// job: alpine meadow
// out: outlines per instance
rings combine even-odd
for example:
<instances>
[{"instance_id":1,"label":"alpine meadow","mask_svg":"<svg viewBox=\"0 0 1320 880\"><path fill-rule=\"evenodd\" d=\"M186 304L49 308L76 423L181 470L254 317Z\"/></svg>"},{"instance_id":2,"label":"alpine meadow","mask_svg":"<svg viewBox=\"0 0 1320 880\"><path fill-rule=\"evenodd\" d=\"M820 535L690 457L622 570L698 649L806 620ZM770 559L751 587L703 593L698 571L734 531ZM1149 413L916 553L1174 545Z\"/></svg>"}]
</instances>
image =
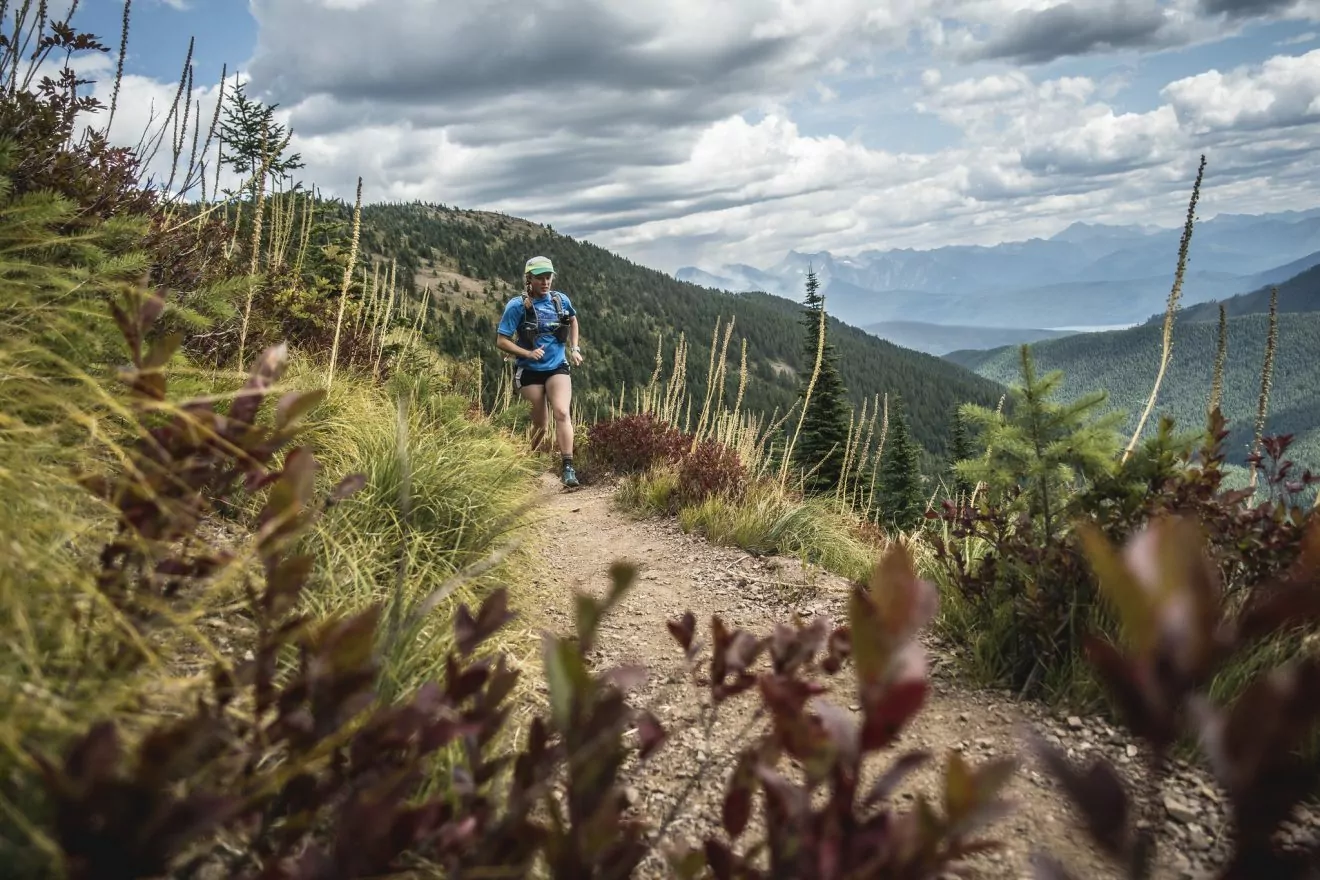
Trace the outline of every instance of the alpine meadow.
<instances>
[{"instance_id":1,"label":"alpine meadow","mask_svg":"<svg viewBox=\"0 0 1320 880\"><path fill-rule=\"evenodd\" d=\"M542 223L482 207L368 198L369 183L329 196L312 177L321 161L256 81L220 72L214 109L197 102L202 48L193 40L168 107L127 107L131 38L146 12L125 1L118 33L87 33L79 3L0 0L0 758L0 874L12 878L322 880L361 878L1040 878L1320 878L1320 476L1320 298L1315 265L1230 299L1182 303L1204 187L1216 174L1213 156L1187 155L1181 245L1168 253L1168 310L1128 329L1091 333L1043 326L1020 345L974 316L939 329L905 326L915 339L988 341L940 356L899 346L834 316L830 289L809 263L796 296L699 286ZM496 344L497 329L547 265L580 316L580 364L545 377L553 451L532 449L534 387ZM131 110L152 119L131 145L110 137L112 119ZM578 483L558 478L570 422ZM573 378L569 413L547 391L562 372ZM342 58L366 80L391 59ZM337 15L346 4L307 3L305 15Z\"/></svg>"}]
</instances>

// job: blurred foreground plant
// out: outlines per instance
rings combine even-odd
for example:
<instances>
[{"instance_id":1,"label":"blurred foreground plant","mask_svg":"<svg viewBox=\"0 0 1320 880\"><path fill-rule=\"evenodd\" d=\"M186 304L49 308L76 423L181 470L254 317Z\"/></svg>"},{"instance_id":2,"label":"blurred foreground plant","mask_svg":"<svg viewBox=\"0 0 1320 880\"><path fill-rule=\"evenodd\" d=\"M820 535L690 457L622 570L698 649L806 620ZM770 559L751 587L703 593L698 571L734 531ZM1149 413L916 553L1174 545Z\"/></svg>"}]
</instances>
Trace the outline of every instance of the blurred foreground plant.
<instances>
[{"instance_id":1,"label":"blurred foreground plant","mask_svg":"<svg viewBox=\"0 0 1320 880\"><path fill-rule=\"evenodd\" d=\"M1102 590L1117 612L1123 627L1123 646L1091 635L1085 644L1088 658L1119 705L1129 729L1149 746L1148 781L1157 793L1170 750L1183 733L1196 736L1229 800L1233 852L1218 874L1221 879L1313 877L1320 850L1282 847L1273 837L1298 803L1317 792L1316 764L1304 760L1299 751L1320 728L1320 656L1303 655L1254 679L1230 706L1215 706L1207 696L1212 679L1233 657L1274 636L1320 622L1320 526L1311 523L1297 560L1282 574L1254 588L1236 610L1231 610L1202 529L1190 519L1160 516L1117 551L1096 527L1082 527L1081 536ZM1058 748L1036 739L1034 748L1074 801L1096 843L1133 877L1149 877L1156 847L1150 830L1137 827L1142 808L1109 762L1097 758L1083 773L1072 766ZM1042 857L1038 877L1068 878L1063 866Z\"/></svg>"},{"instance_id":2,"label":"blurred foreground plant","mask_svg":"<svg viewBox=\"0 0 1320 880\"><path fill-rule=\"evenodd\" d=\"M970 767L958 752L950 752L943 779L943 816L919 793L912 812L898 812L884 804L904 777L933 758L927 750L908 751L899 756L864 794L858 790L866 757L890 747L923 705L929 689L925 655L916 635L935 615L937 599L933 584L916 577L906 550L896 543L877 565L867 585L857 585L849 595L848 623L833 629L823 617L804 625L779 624L771 636L758 639L742 629L729 630L718 616L713 618L708 683L714 705L755 687L771 721L769 730L742 751L725 795L721 819L726 840L708 837L703 848L675 855L672 863L680 877L698 877L704 868L717 878L748 877L840 878L844 877L931 878L943 875L969 855L997 848L999 844L973 835L1008 809L998 796L1017 766L1012 757ZM816 667L816 653L825 650L819 669L833 675L851 657L860 701L860 719L825 697L826 687L802 676ZM754 792L759 788L765 800L765 835L737 854L731 846L747 831ZM671 631L691 660L700 650L691 613L670 623ZM769 654L770 668L754 676L749 668L760 655ZM782 762L786 758L803 773L801 781L792 781ZM767 871L754 866L763 852L770 859Z\"/></svg>"}]
</instances>

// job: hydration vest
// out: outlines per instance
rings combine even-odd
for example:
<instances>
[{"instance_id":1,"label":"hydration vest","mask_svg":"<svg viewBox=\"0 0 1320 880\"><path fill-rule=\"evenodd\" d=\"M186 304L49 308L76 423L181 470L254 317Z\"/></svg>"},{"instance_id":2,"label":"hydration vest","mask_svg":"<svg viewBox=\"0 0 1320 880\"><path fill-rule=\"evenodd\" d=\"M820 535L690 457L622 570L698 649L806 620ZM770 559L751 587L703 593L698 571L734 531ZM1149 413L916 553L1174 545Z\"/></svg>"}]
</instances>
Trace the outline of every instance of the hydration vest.
<instances>
[{"instance_id":1,"label":"hydration vest","mask_svg":"<svg viewBox=\"0 0 1320 880\"><path fill-rule=\"evenodd\" d=\"M517 339L520 346L530 349L535 347L536 339L539 334L539 318L532 303L530 296L524 293L522 300L524 315L517 328ZM557 291L552 291L551 296L559 321L553 335L558 342L563 343L568 340L568 329L560 295Z\"/></svg>"}]
</instances>

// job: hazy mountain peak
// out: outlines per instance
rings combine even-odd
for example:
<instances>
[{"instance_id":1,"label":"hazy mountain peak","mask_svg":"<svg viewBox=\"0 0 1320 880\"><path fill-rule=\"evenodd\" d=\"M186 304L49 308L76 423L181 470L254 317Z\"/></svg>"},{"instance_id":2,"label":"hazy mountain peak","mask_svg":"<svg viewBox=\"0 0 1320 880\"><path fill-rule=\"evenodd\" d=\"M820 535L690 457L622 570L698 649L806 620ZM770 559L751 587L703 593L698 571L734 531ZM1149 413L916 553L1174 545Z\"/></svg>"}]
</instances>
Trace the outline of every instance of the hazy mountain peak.
<instances>
[{"instance_id":1,"label":"hazy mountain peak","mask_svg":"<svg viewBox=\"0 0 1320 880\"><path fill-rule=\"evenodd\" d=\"M1006 242L994 246L953 245L931 249L863 249L842 257L827 251L790 250L781 261L765 270L739 263L707 270L687 266L678 278L737 291L762 291L800 301L806 269L814 268L835 317L861 327L881 321L906 321L1008 328L1056 328L1139 323L1163 309L1176 263L1181 228L1077 221L1050 237ZM1300 271L1320 248L1320 210L1257 215L1227 215L1197 224L1183 296L1186 305L1254 290L1263 274Z\"/></svg>"}]
</instances>

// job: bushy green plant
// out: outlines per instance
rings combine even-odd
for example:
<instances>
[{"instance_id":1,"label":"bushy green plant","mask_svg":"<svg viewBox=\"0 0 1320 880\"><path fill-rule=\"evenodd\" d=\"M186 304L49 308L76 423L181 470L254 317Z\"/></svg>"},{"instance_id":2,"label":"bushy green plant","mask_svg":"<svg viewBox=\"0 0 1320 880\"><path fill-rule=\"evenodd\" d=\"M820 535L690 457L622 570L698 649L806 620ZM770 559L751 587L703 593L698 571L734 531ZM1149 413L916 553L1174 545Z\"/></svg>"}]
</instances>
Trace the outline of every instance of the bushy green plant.
<instances>
[{"instance_id":1,"label":"bushy green plant","mask_svg":"<svg viewBox=\"0 0 1320 880\"><path fill-rule=\"evenodd\" d=\"M1098 413L1107 396L1102 391L1065 404L1051 399L1063 377L1059 370L1039 376L1028 344L1019 347L1020 383L1009 390L1010 407L998 411L975 405L964 405L960 415L982 431L978 443L989 450L986 456L961 460L954 470L969 482L985 484L986 490L1035 519L1041 540L1048 545L1066 521L1068 497L1111 470L1120 445L1116 430L1122 419L1121 413Z\"/></svg>"},{"instance_id":2,"label":"bushy green plant","mask_svg":"<svg viewBox=\"0 0 1320 880\"><path fill-rule=\"evenodd\" d=\"M947 536L931 536L941 583L954 592L960 612L948 636L968 646L969 670L982 680L1005 684L1028 694L1085 699L1099 696L1084 667L1077 662L1087 631L1094 627L1111 634L1116 622L1099 600L1098 582L1087 566L1082 541L1076 529L1063 530L1048 541L1026 505L1014 505L1010 495L1005 505L983 502L975 508L958 507L950 501L929 515L947 526ZM1113 541L1125 540L1157 517L1172 514L1194 517L1206 531L1210 552L1228 597L1240 602L1296 560L1314 513L1295 502L1298 492L1317 481L1308 471L1297 475L1285 457L1289 438L1273 438L1263 445L1264 500L1257 501L1251 489L1223 489L1225 422L1217 409L1210 414L1209 431L1200 448L1174 435L1172 421L1163 420L1159 431L1120 466L1064 500L1056 510L1066 523L1092 523Z\"/></svg>"}]
</instances>

